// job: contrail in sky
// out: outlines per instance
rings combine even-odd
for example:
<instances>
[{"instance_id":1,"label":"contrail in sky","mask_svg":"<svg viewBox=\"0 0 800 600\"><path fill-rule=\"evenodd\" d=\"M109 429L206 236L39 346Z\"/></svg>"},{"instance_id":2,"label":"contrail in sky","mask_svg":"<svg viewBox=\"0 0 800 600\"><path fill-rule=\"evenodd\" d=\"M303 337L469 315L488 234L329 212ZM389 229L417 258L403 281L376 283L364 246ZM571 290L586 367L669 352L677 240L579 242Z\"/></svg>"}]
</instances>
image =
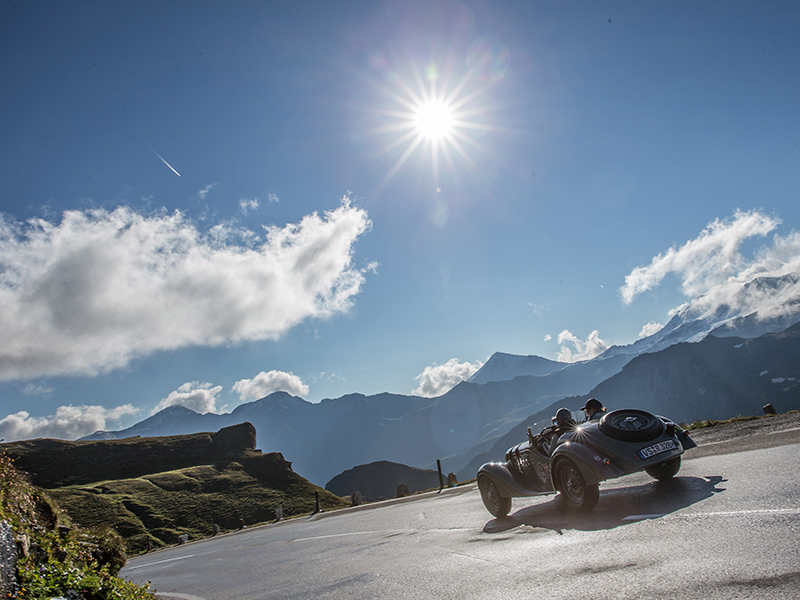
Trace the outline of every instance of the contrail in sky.
<instances>
[{"instance_id":1,"label":"contrail in sky","mask_svg":"<svg viewBox=\"0 0 800 600\"><path fill-rule=\"evenodd\" d=\"M158 153L152 148L150 148L153 153L170 169L179 177L181 177L180 173L178 173L176 169L171 165Z\"/></svg>"}]
</instances>

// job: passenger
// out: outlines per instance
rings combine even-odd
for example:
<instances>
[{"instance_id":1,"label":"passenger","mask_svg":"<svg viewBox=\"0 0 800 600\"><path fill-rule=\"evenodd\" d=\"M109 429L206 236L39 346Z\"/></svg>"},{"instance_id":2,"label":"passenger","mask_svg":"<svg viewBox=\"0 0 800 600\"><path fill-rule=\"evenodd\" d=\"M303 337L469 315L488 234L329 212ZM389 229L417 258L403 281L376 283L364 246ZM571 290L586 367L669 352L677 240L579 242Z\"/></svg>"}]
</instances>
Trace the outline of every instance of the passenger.
<instances>
[{"instance_id":1,"label":"passenger","mask_svg":"<svg viewBox=\"0 0 800 600\"><path fill-rule=\"evenodd\" d=\"M598 420L604 416L607 410L597 398L590 398L580 410L584 411L586 416L586 421Z\"/></svg>"},{"instance_id":2,"label":"passenger","mask_svg":"<svg viewBox=\"0 0 800 600\"><path fill-rule=\"evenodd\" d=\"M562 434L575 428L576 423L572 418L572 414L570 410L566 408L560 408L557 412L555 418L555 426L552 435L549 440L544 443L544 450L549 457L555 449Z\"/></svg>"}]
</instances>

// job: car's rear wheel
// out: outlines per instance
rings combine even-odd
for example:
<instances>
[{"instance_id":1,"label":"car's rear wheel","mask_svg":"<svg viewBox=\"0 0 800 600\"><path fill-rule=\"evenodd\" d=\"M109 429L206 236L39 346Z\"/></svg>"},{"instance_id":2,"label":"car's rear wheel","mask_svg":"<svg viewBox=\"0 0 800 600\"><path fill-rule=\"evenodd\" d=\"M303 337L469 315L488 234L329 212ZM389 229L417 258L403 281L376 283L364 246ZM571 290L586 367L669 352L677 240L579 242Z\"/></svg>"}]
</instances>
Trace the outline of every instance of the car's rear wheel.
<instances>
[{"instance_id":1,"label":"car's rear wheel","mask_svg":"<svg viewBox=\"0 0 800 600\"><path fill-rule=\"evenodd\" d=\"M489 513L495 517L500 518L507 516L511 509L511 498L501 496L500 492L497 486L490 476L484 475L478 479L478 485L481 495L484 504Z\"/></svg>"},{"instance_id":2,"label":"car's rear wheel","mask_svg":"<svg viewBox=\"0 0 800 600\"><path fill-rule=\"evenodd\" d=\"M679 456L664 462L645 468L646 473L655 479L662 481L668 480L674 477L680 469L681 463L681 457Z\"/></svg>"},{"instance_id":3,"label":"car's rear wheel","mask_svg":"<svg viewBox=\"0 0 800 600\"><path fill-rule=\"evenodd\" d=\"M622 441L637 442L649 441L664 433L664 424L662 420L648 412L636 409L621 409L607 413L600 421L598 426L601 432L614 439Z\"/></svg>"},{"instance_id":4,"label":"car's rear wheel","mask_svg":"<svg viewBox=\"0 0 800 600\"><path fill-rule=\"evenodd\" d=\"M595 507L599 498L599 488L598 484L587 484L579 468L571 461L567 459L562 459L556 467L556 476L557 486L569 508L578 511L588 511Z\"/></svg>"}]
</instances>

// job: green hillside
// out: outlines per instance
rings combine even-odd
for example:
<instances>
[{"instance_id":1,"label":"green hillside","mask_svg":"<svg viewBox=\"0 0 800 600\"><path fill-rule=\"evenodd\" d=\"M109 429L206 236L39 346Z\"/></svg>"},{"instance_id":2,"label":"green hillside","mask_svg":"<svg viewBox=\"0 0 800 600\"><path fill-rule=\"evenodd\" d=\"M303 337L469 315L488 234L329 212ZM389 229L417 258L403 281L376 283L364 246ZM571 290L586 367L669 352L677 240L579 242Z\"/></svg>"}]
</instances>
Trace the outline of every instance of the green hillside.
<instances>
[{"instance_id":1,"label":"green hillside","mask_svg":"<svg viewBox=\"0 0 800 600\"><path fill-rule=\"evenodd\" d=\"M239 528L243 520L246 525L275 520L275 508L281 507L285 517L313 512L317 497L323 510L346 506L340 498L310 483L291 469L291 464L278 453L263 454L255 449L255 430L248 422L216 432L159 438L141 438L96 442L66 442L54 440L37 440L5 444L1 447L30 477L34 484L47 489L48 494L82 527L111 526L124 538L129 554L179 542L184 533L192 539L214 535L216 525L220 532ZM121 477L108 477L115 470L125 475Z\"/></svg>"}]
</instances>

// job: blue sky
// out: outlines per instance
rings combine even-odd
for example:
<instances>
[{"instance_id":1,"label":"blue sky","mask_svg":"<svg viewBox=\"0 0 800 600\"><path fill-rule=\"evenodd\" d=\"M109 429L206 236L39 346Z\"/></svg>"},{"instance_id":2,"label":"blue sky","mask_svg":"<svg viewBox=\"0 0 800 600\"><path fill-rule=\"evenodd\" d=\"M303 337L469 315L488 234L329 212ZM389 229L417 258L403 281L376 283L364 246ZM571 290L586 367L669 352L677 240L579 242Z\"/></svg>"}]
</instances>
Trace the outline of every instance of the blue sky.
<instances>
[{"instance_id":1,"label":"blue sky","mask_svg":"<svg viewBox=\"0 0 800 600\"><path fill-rule=\"evenodd\" d=\"M725 284L757 272L779 274L799 268L800 184L800 7L794 2L725 2L128 2L5 2L0 9L0 214L0 437L72 437L127 426L172 403L218 413L282 388L313 402L355 392L441 394L497 351L566 360L589 358L611 344L627 344L669 319L670 310L699 296L720 298Z\"/></svg>"}]
</instances>

